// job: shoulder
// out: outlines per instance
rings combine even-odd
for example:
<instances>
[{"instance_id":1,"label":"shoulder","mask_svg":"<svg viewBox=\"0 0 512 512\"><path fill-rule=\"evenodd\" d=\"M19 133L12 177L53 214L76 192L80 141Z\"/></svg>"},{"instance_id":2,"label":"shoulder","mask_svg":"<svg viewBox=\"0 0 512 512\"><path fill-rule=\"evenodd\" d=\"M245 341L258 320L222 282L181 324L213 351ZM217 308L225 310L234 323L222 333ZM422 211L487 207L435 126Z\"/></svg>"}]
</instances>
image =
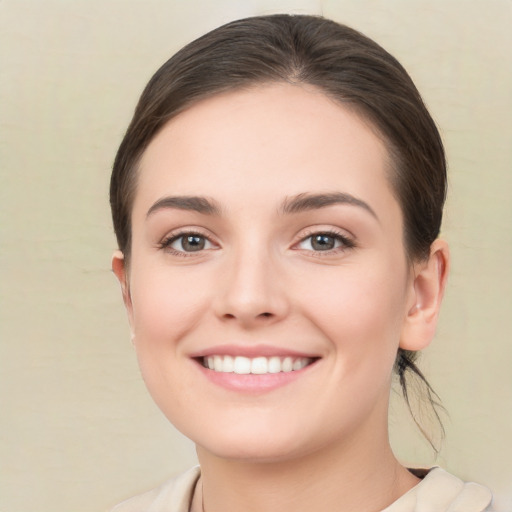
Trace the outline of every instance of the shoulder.
<instances>
[{"instance_id":1,"label":"shoulder","mask_svg":"<svg viewBox=\"0 0 512 512\"><path fill-rule=\"evenodd\" d=\"M489 489L481 485L470 482L465 482L439 467L434 467L426 473L422 481L383 512L412 512L418 510L425 512L492 512L492 495ZM411 471L419 476L421 472Z\"/></svg>"},{"instance_id":2,"label":"shoulder","mask_svg":"<svg viewBox=\"0 0 512 512\"><path fill-rule=\"evenodd\" d=\"M200 475L199 465L174 478L169 480L158 487L145 493L126 500L114 507L110 512L188 512L196 483Z\"/></svg>"}]
</instances>

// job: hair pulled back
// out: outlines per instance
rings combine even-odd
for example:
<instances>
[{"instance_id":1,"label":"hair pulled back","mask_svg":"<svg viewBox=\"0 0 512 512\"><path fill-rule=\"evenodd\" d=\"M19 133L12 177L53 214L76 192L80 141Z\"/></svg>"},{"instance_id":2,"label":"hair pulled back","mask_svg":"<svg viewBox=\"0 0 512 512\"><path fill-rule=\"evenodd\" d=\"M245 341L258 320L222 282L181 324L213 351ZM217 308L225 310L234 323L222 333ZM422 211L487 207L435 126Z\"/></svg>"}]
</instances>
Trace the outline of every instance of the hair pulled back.
<instances>
[{"instance_id":1,"label":"hair pulled back","mask_svg":"<svg viewBox=\"0 0 512 512\"><path fill-rule=\"evenodd\" d=\"M358 114L369 121L386 144L390 158L390 184L403 213L405 249L410 262L428 258L431 244L439 234L446 191L446 165L443 145L436 126L412 80L398 61L375 42L353 29L322 17L301 15L271 15L238 20L217 28L187 45L166 62L153 76L142 93L133 117L116 155L110 185L110 199L114 227L119 247L128 263L131 249L131 214L137 182L138 163L145 149L162 127L172 118L196 102L219 93L272 82L283 82L315 86L337 102L355 110ZM428 402L437 406L436 395L414 362L417 353L399 349L395 366L405 398L410 408L406 377L409 373L423 384ZM425 435L424 431L413 412L413 418Z\"/></svg>"}]
</instances>

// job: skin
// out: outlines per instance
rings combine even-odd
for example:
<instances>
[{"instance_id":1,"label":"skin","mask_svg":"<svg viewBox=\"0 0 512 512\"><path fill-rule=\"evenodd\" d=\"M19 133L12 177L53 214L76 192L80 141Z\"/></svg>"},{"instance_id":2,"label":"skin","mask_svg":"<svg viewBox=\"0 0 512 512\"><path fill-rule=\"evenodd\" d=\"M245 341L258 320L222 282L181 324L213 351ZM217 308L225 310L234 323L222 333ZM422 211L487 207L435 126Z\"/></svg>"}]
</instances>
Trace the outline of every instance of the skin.
<instances>
[{"instance_id":1,"label":"skin","mask_svg":"<svg viewBox=\"0 0 512 512\"><path fill-rule=\"evenodd\" d=\"M153 398L172 423L196 443L201 467L205 509L209 512L225 510L270 511L377 511L385 508L419 481L394 458L388 442L387 415L393 363L398 347L420 351L433 338L448 268L448 246L437 239L427 261L409 264L404 246L402 212L388 181L390 166L385 144L364 120L311 87L274 83L243 91L224 93L199 102L169 122L153 140L142 157L132 217L132 251L129 270L120 252L113 254L113 269L121 284L142 374ZM235 391L214 384L192 356L223 344L248 347L268 346L307 354L319 359L291 382L266 392ZM344 201L326 205L325 197L305 210L285 211L304 194L343 195ZM165 247L165 241L191 231L205 238L204 250L186 252L179 237ZM324 252L312 244L311 234L330 233L336 240L334 249ZM218 211L208 211L177 199L162 202L162 198L205 197ZM194 508L204 499L197 494Z\"/></svg>"}]
</instances>

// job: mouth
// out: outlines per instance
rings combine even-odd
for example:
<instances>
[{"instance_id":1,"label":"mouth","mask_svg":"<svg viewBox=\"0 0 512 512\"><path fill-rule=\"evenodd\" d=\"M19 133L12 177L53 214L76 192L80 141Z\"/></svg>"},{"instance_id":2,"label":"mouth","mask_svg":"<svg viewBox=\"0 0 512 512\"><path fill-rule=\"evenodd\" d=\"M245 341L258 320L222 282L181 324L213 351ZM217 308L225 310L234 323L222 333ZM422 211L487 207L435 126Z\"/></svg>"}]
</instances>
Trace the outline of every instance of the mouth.
<instances>
[{"instance_id":1,"label":"mouth","mask_svg":"<svg viewBox=\"0 0 512 512\"><path fill-rule=\"evenodd\" d=\"M210 382L231 392L253 395L260 395L288 385L311 374L322 356L311 352L300 352L294 349L265 344L243 344L239 343L218 345L202 349L189 355L202 375Z\"/></svg>"},{"instance_id":2,"label":"mouth","mask_svg":"<svg viewBox=\"0 0 512 512\"><path fill-rule=\"evenodd\" d=\"M260 375L286 373L295 372L307 367L314 363L319 358L303 357L294 357L290 356L282 357L276 356L268 357L260 356L251 358L242 356L218 355L209 355L203 357L197 358L197 361L205 368L217 373L232 373L240 375Z\"/></svg>"}]
</instances>

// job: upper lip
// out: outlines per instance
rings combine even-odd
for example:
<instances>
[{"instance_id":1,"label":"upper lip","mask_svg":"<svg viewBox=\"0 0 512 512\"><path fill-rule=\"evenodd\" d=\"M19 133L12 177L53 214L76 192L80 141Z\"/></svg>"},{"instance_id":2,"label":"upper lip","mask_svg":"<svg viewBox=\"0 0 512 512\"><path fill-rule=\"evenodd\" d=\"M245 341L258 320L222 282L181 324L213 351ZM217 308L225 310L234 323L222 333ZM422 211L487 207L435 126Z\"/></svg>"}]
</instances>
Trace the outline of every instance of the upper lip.
<instances>
[{"instance_id":1,"label":"upper lip","mask_svg":"<svg viewBox=\"0 0 512 512\"><path fill-rule=\"evenodd\" d=\"M224 355L233 357L240 356L249 358L262 357L270 357L274 356L283 357L292 357L297 358L301 357L308 358L319 358L318 354L309 353L281 347L259 344L261 345L245 345L223 344L206 348L195 352L189 355L192 358L199 358L217 355L224 356Z\"/></svg>"}]
</instances>

